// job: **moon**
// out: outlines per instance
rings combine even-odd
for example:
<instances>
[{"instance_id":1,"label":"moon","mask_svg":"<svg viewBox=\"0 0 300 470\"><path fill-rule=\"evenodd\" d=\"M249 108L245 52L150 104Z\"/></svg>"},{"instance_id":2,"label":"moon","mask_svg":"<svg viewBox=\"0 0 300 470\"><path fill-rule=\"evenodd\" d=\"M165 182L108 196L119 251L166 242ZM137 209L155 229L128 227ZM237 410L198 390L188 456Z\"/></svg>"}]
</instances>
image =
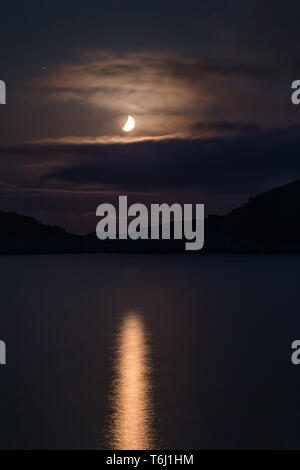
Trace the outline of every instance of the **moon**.
<instances>
[{"instance_id":1,"label":"moon","mask_svg":"<svg viewBox=\"0 0 300 470\"><path fill-rule=\"evenodd\" d=\"M125 124L122 129L123 131L128 132L132 131L134 129L135 125L135 121L132 116L129 115Z\"/></svg>"}]
</instances>

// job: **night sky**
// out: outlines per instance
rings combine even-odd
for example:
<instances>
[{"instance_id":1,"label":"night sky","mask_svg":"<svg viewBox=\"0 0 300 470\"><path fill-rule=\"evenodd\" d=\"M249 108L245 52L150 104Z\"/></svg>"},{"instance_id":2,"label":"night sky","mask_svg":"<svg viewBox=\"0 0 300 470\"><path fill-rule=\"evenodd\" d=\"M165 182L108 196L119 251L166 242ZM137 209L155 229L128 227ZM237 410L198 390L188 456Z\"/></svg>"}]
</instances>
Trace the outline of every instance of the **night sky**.
<instances>
[{"instance_id":1,"label":"night sky","mask_svg":"<svg viewBox=\"0 0 300 470\"><path fill-rule=\"evenodd\" d=\"M7 88L7 104L0 107L0 209L34 216L45 223L56 223L71 231L84 233L95 230L95 210L102 202L116 202L119 195L126 194L131 202L197 202L206 204L206 213L225 213L256 194L300 177L300 108L291 104L291 82L300 78L300 3L295 1L273 2L231 0L199 1L121 2L36 0L18 1L1 0L0 59L0 79L5 80ZM136 128L129 135L120 130L129 114L136 119Z\"/></svg>"}]
</instances>

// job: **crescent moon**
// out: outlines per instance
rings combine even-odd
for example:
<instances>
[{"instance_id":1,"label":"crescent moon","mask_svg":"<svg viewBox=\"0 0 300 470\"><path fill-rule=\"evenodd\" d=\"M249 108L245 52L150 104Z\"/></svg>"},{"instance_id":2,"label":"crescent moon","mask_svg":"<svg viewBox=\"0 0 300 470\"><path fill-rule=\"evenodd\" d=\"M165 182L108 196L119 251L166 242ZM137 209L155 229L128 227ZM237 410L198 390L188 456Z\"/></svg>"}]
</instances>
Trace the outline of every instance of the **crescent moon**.
<instances>
[{"instance_id":1,"label":"crescent moon","mask_svg":"<svg viewBox=\"0 0 300 470\"><path fill-rule=\"evenodd\" d=\"M135 125L135 121L132 116L129 115L127 120L124 126L123 126L122 130L126 132L129 132L134 129Z\"/></svg>"}]
</instances>

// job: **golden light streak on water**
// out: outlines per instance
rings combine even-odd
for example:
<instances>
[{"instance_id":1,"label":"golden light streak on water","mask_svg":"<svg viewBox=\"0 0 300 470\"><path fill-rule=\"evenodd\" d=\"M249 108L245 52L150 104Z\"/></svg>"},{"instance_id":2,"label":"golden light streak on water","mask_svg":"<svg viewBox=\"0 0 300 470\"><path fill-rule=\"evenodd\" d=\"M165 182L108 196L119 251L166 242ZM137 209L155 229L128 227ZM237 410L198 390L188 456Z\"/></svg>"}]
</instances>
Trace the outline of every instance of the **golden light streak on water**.
<instances>
[{"instance_id":1,"label":"golden light streak on water","mask_svg":"<svg viewBox=\"0 0 300 470\"><path fill-rule=\"evenodd\" d=\"M108 439L108 448L115 450L147 450L154 449L153 411L150 354L145 327L141 315L134 313L130 313L125 316L118 334L116 344L114 371L115 375L113 383L111 418L109 426Z\"/></svg>"}]
</instances>

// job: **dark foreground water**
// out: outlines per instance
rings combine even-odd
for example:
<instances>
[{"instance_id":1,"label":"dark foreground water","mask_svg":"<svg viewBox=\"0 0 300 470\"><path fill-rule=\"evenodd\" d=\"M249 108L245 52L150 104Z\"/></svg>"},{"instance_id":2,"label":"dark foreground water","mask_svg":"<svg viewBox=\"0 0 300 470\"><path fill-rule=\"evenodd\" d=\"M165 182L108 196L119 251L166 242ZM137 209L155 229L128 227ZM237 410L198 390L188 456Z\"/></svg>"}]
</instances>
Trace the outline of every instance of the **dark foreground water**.
<instances>
[{"instance_id":1,"label":"dark foreground water","mask_svg":"<svg viewBox=\"0 0 300 470\"><path fill-rule=\"evenodd\" d=\"M291 364L291 342L300 338L300 256L252 256L184 255L100 255L20 256L0 258L1 286L0 338L7 342L7 366L0 366L0 448L15 449L94 449L98 448L243 449L300 448L300 368Z\"/></svg>"}]
</instances>

